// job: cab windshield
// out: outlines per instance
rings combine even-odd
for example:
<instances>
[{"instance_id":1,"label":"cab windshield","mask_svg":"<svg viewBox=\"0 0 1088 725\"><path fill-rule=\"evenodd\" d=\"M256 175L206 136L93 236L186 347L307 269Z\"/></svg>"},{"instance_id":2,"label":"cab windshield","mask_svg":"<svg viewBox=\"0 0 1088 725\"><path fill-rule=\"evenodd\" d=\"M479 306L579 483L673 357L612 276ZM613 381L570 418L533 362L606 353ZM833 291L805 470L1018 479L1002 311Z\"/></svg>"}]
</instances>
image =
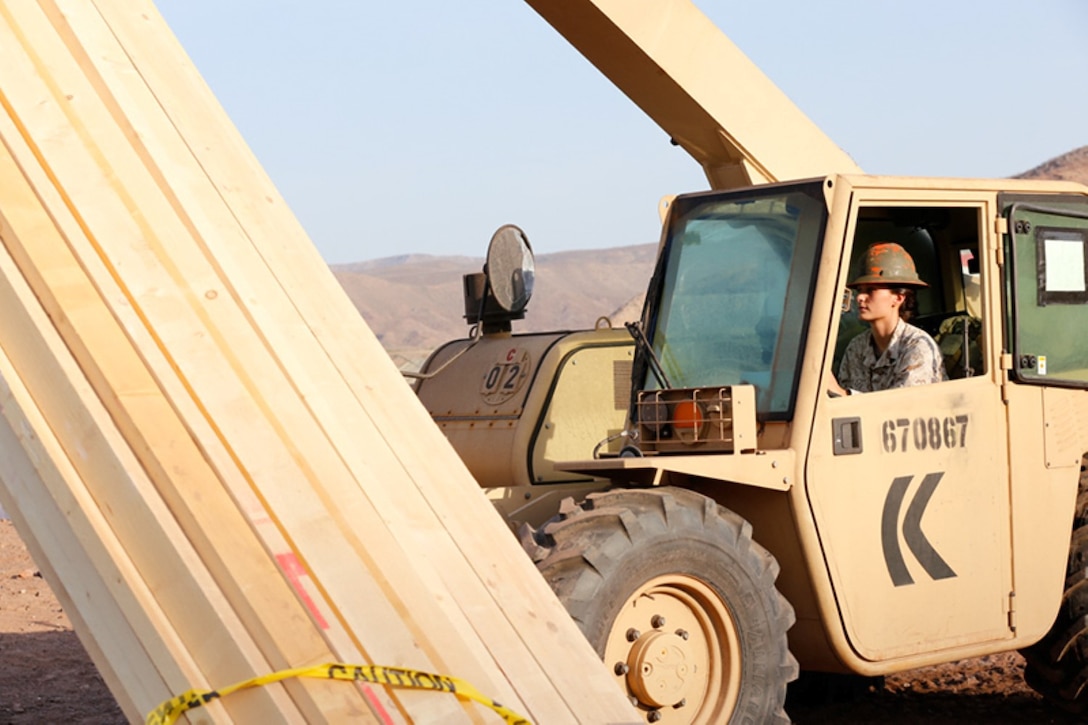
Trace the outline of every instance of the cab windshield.
<instances>
[{"instance_id":1,"label":"cab windshield","mask_svg":"<svg viewBox=\"0 0 1088 725\"><path fill-rule=\"evenodd\" d=\"M762 419L788 419L792 414L800 361L826 210L820 182L740 192L716 192L680 197L672 204L665 248L651 283L648 337L672 389L752 383L757 389L758 413ZM650 390L662 386L642 360L637 375Z\"/></svg>"}]
</instances>

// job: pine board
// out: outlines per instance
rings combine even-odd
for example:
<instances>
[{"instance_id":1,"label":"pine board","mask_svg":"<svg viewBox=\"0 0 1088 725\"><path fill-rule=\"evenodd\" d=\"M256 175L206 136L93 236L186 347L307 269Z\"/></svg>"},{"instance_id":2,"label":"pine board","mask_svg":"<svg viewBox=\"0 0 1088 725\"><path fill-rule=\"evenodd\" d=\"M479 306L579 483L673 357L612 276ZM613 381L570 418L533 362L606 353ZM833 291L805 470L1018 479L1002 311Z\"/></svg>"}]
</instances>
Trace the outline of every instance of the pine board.
<instances>
[{"instance_id":1,"label":"pine board","mask_svg":"<svg viewBox=\"0 0 1088 725\"><path fill-rule=\"evenodd\" d=\"M0 370L6 427L0 427L4 508L8 508L129 718L139 719L165 696L194 687L213 687L284 668L337 660L407 667L458 676L539 722L619 722L633 720L631 708L369 331L151 4L140 0L0 1L0 298ZM193 716L216 721L329 720L493 723L494 714L449 696L297 679L231 697Z\"/></svg>"}]
</instances>

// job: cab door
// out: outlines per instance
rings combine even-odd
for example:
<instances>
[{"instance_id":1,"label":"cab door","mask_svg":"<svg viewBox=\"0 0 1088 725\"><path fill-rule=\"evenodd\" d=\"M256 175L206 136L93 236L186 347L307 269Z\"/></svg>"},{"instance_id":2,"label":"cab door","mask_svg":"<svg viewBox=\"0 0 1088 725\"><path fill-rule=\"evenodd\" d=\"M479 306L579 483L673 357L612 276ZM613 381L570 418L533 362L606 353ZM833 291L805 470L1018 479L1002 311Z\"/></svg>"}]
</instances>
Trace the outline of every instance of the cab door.
<instances>
[{"instance_id":1,"label":"cab door","mask_svg":"<svg viewBox=\"0 0 1088 725\"><path fill-rule=\"evenodd\" d=\"M928 288L919 295L917 325L941 338L946 365L958 370L948 382L833 398L821 390L808 452L805 484L847 640L860 659L876 662L1011 637L1010 619L1011 563L1007 427L1001 393L999 285L986 270L995 266L997 250L991 234L995 200L979 194L928 192L924 200L912 201L907 191L855 193L844 243L844 260L857 259L869 242L894 241L909 249ZM842 327L844 340L828 345L825 371L837 366L842 344L858 331L840 311L832 321L832 329ZM840 270L840 289L856 274L855 264L844 264ZM957 345L963 362L961 375L952 359Z\"/></svg>"},{"instance_id":2,"label":"cab door","mask_svg":"<svg viewBox=\"0 0 1088 725\"><path fill-rule=\"evenodd\" d=\"M1012 481L1014 557L1018 635L1030 640L1046 632L1054 621L1066 582L1066 567L1083 454L1088 450L1088 315L1088 197L1083 194L1002 194L998 200L1006 223L1004 254L1007 283L1008 374L1010 381L1006 395Z\"/></svg>"}]
</instances>

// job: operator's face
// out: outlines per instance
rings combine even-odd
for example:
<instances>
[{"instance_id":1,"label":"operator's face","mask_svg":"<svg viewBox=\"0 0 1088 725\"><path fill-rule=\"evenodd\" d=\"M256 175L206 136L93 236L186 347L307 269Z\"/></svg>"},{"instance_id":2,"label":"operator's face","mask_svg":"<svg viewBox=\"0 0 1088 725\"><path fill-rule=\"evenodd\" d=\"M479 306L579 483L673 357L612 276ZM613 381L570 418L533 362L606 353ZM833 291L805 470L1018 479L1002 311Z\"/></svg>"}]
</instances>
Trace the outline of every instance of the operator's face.
<instances>
[{"instance_id":1,"label":"operator's face","mask_svg":"<svg viewBox=\"0 0 1088 725\"><path fill-rule=\"evenodd\" d=\"M897 320L899 315L898 311L904 299L903 295L895 293L888 288L874 285L859 285L856 291L859 318L864 321L871 322L882 319Z\"/></svg>"}]
</instances>

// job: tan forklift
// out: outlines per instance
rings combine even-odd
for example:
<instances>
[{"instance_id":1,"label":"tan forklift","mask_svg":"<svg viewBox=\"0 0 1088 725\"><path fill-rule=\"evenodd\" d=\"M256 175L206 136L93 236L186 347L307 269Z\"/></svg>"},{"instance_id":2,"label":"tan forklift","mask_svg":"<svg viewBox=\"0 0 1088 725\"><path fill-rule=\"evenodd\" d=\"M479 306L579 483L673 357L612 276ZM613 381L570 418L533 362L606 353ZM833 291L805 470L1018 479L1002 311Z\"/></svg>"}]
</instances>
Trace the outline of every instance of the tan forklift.
<instances>
[{"instance_id":1,"label":"tan forklift","mask_svg":"<svg viewBox=\"0 0 1088 725\"><path fill-rule=\"evenodd\" d=\"M518 229L507 226L493 239L489 281L474 278L471 309L483 302L486 334L444 346L429 360L418 394L505 515L567 608L650 722L765 722L784 719L785 684L802 668L873 676L1007 650L1023 650L1031 684L1063 706L1081 711L1087 671L1088 483L1083 472L1088 439L1088 189L1068 182L986 181L832 176L805 181L677 196L669 206L636 346L624 330L512 335L503 313L522 314L533 275L528 245ZM916 324L931 333L944 351L948 382L842 397L827 394L846 342L862 329L843 292L868 244L895 241L910 253L927 287L919 291Z\"/></svg>"}]
</instances>

